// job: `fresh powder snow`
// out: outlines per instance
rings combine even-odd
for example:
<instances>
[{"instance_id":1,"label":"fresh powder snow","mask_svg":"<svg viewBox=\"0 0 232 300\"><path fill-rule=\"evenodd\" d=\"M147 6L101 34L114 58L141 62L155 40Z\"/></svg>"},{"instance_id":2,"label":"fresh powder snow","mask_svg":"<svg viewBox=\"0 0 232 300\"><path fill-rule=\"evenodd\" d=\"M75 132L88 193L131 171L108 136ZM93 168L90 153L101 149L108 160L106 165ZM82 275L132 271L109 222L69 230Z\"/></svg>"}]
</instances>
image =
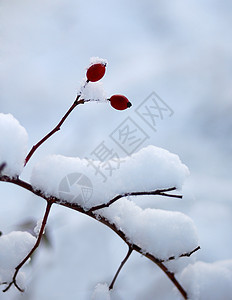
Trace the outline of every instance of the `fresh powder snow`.
<instances>
[{"instance_id":1,"label":"fresh powder snow","mask_svg":"<svg viewBox=\"0 0 232 300\"><path fill-rule=\"evenodd\" d=\"M0 166L2 163L6 163L6 167L2 170L2 175L7 175L13 177L20 175L23 169L25 156L26 156L28 135L25 129L19 123L11 114L6 114L0 113L0 137L1 135L0 142Z\"/></svg>"},{"instance_id":2,"label":"fresh powder snow","mask_svg":"<svg viewBox=\"0 0 232 300\"><path fill-rule=\"evenodd\" d=\"M106 283L104 284L99 283L95 288L91 299L94 300L109 300L111 299L110 294L109 288L107 284Z\"/></svg>"},{"instance_id":3,"label":"fresh powder snow","mask_svg":"<svg viewBox=\"0 0 232 300\"><path fill-rule=\"evenodd\" d=\"M101 176L98 175L88 159L73 158L56 155L50 156L41 161L34 167L31 178L31 182L34 188L42 191L48 196L52 195L64 201L72 203L76 203L87 210L94 206L107 202L119 194L124 194L128 192L150 191L173 187L180 188L189 172L186 166L182 164L178 156L163 149L153 146L149 146L132 155L124 158L123 157L121 167L116 171L104 182ZM105 217L119 229L124 232L129 242L134 243L140 246L144 252L148 252L161 259L167 259L172 256L178 256L184 253L189 252L198 246L198 241L195 227L191 219L182 213L165 211L156 209L147 209L143 210L133 202L125 198L119 200L109 207L96 211L95 213Z\"/></svg>"},{"instance_id":4,"label":"fresh powder snow","mask_svg":"<svg viewBox=\"0 0 232 300\"><path fill-rule=\"evenodd\" d=\"M179 212L148 208L143 210L132 201L125 199L121 199L109 207L99 210L99 215L103 216L111 222L115 224L118 229L124 232L129 242L138 245L145 253L149 253L157 258L165 260L173 256L176 257L184 253L189 253L198 246L198 240L196 228L192 220L184 214Z\"/></svg>"},{"instance_id":5,"label":"fresh powder snow","mask_svg":"<svg viewBox=\"0 0 232 300\"><path fill-rule=\"evenodd\" d=\"M189 295L189 299L198 300L203 300L207 299L214 300L227 300L232 299L232 284L231 286L232 278L232 260L226 260L222 261L217 261L212 263L208 263L200 261L198 261L194 264L190 264L181 272L180 280Z\"/></svg>"},{"instance_id":6,"label":"fresh powder snow","mask_svg":"<svg viewBox=\"0 0 232 300\"><path fill-rule=\"evenodd\" d=\"M173 154L166 150L151 145L125 158L118 158L118 169L114 170L111 175L106 179L99 174L94 166L99 166L102 162L58 155L48 156L36 164L33 169L31 179L31 184L37 189L41 190L47 195L51 195L59 198L62 200L78 204L87 210L92 207L104 203L106 203L117 195L129 192L136 192L151 191L173 187L180 189L186 177L189 173L188 168L182 163L177 155ZM116 161L103 162L107 168Z\"/></svg>"},{"instance_id":7,"label":"fresh powder snow","mask_svg":"<svg viewBox=\"0 0 232 300\"><path fill-rule=\"evenodd\" d=\"M100 63L101 64L107 65L108 63L107 59L105 59L98 57L91 57L90 59L90 63L88 67L92 66L91 65Z\"/></svg>"},{"instance_id":8,"label":"fresh powder snow","mask_svg":"<svg viewBox=\"0 0 232 300\"><path fill-rule=\"evenodd\" d=\"M0 265L0 282L10 282L14 273L15 268L21 261L30 251L33 247L36 241L35 237L33 237L30 233L26 232L17 231L13 231L8 234L2 235L0 238L0 260L1 264Z\"/></svg>"},{"instance_id":9,"label":"fresh powder snow","mask_svg":"<svg viewBox=\"0 0 232 300\"><path fill-rule=\"evenodd\" d=\"M107 102L107 98L106 93L101 82L88 82L86 85L84 82L81 88L81 94L80 99L82 99L86 101L91 101L102 102L106 103Z\"/></svg>"}]
</instances>

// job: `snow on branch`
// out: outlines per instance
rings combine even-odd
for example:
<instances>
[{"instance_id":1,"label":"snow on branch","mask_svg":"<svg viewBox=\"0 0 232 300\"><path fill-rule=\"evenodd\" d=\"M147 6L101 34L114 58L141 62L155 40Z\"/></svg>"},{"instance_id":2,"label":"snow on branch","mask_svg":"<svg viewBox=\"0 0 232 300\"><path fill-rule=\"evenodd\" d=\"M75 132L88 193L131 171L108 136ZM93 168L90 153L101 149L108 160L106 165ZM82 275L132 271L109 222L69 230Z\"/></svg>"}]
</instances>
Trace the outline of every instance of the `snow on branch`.
<instances>
[{"instance_id":1,"label":"snow on branch","mask_svg":"<svg viewBox=\"0 0 232 300\"><path fill-rule=\"evenodd\" d=\"M179 212L156 209L142 209L132 201L124 198L109 207L96 212L96 214L104 217L111 223L115 224L116 227L123 232L130 243L138 245L144 253L149 253L161 260L167 260L172 256L177 257L186 252L190 252L198 246L198 239L195 227L192 220L184 214Z\"/></svg>"},{"instance_id":2,"label":"snow on branch","mask_svg":"<svg viewBox=\"0 0 232 300\"><path fill-rule=\"evenodd\" d=\"M165 220L161 220L161 224L157 224L162 217L159 210L155 212L157 210L151 209L143 210L127 199L123 199L119 202L115 202L112 206L102 209L99 215L99 211L95 212L87 211L81 206L79 204L62 200L53 196L45 195L44 192L34 187L28 183L17 178L13 178L6 176L0 176L0 181L10 182L30 191L36 195L45 199L48 202L43 221L43 227L41 230L36 243L29 253L15 269L13 279L7 286L6 290L14 283L17 288L21 290L16 281L16 276L23 265L38 246L41 239L49 212L52 204L57 204L78 211L91 217L107 226L112 230L134 251L136 251L148 258L160 267L165 273L177 288L185 299L187 299L187 295L185 291L179 283L172 272L171 273L163 263L164 261L173 260L173 256L177 257L189 256L199 249L199 246L194 247L197 242L197 239L194 226L190 218L178 212L164 212L165 216ZM177 230L173 229L177 241L172 237L171 241L168 241L169 236L163 237L158 232L154 232L155 226L159 232L161 227L162 234L166 234L166 232L168 225L164 226L165 221L171 221L176 227L175 220L178 216L182 218L177 225ZM148 214L148 220L139 225L134 225L136 226L134 230L132 230L137 217L139 217L138 223L144 218L143 213ZM161 243L165 242L168 247L164 254L160 252L166 247L159 245L159 238L161 238ZM152 218L157 216L159 217L154 228L150 218L150 213ZM159 247L157 251L154 244L149 246L147 243L149 238L151 238L152 243L157 242ZM189 238L185 247L184 243L185 235L189 235L193 234L193 239ZM123 213L126 215L132 213L130 220L125 220L122 215ZM178 225L187 227L181 233L178 233ZM125 205L130 210L124 213ZM170 247L175 246L174 251L171 251ZM148 232L142 237L148 227ZM190 247L191 244L193 248L187 252ZM181 254L181 249L185 250ZM158 254L158 258L153 254ZM124 224L125 228L120 227ZM128 225L124 223L128 221ZM137 229L139 233L135 233ZM156 235L153 237L153 233ZM135 243L138 241L138 245Z\"/></svg>"},{"instance_id":3,"label":"snow on branch","mask_svg":"<svg viewBox=\"0 0 232 300\"><path fill-rule=\"evenodd\" d=\"M0 181L15 184L46 200L47 204L38 235L36 239L28 233L16 232L0 237L0 284L6 285L5 292L13 285L19 290L23 291L20 278L22 266L28 261L39 245L53 204L64 206L84 214L107 226L112 230L128 245L129 249L127 254L121 263L110 285L98 285L95 290L94 299L110 299L109 290L113 288L114 283L120 271L134 250L149 259L161 268L177 288L183 297L187 299L188 295L175 276L164 263L175 259L192 255L199 249L196 229L191 219L182 213L149 208L142 209L132 201L132 196L160 196L182 198L181 195L169 193L181 188L185 179L189 174L188 168L181 162L178 156L168 151L151 145L131 155L120 159L120 167L103 181L95 168L90 168L94 161L74 157L66 157L59 155L48 156L36 164L33 169L30 182L23 181L19 177L24 167L38 148L48 139L59 130L67 118L77 105L92 101L109 102L114 109L121 110L127 109L132 105L124 95L114 95L109 98L105 96L102 85L97 82L105 75L107 61L97 58L93 58L87 70L85 81L73 103L58 123L52 130L33 146L26 157L27 139L27 132L12 115L0 114ZM106 164L112 162L107 160Z\"/></svg>"},{"instance_id":4,"label":"snow on branch","mask_svg":"<svg viewBox=\"0 0 232 300\"><path fill-rule=\"evenodd\" d=\"M113 199L117 195L132 195L136 191L142 194L146 194L159 193L160 195L173 189L180 189L185 179L189 173L188 168L182 163L177 155L173 154L166 150L151 145L131 155L120 159L122 162L119 169L114 171L111 176L108 177L106 182L103 181L101 176L97 175L95 169L91 167L91 162L87 159L81 159L77 157L67 157L59 155L55 155L49 156L38 162L34 167L31 178L31 185L43 191L47 195L54 196L62 200L78 204L87 210L91 209L95 210L99 205L108 206L109 199ZM84 177L86 179L83 185L89 186L89 195L84 197L80 184L78 184L78 180L84 181ZM112 202L117 201L115 198Z\"/></svg>"}]
</instances>

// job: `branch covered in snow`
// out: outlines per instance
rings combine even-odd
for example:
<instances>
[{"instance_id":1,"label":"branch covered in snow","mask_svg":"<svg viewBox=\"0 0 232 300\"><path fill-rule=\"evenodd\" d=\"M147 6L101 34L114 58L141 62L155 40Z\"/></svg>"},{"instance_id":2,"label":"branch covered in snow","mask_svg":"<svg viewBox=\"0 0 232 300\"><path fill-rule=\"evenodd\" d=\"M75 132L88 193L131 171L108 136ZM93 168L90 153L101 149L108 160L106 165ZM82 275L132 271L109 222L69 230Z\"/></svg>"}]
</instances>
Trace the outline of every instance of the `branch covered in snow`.
<instances>
[{"instance_id":1,"label":"branch covered in snow","mask_svg":"<svg viewBox=\"0 0 232 300\"><path fill-rule=\"evenodd\" d=\"M182 195L169 193L181 188L186 177L189 173L188 169L180 160L178 156L168 151L151 145L129 156L123 158L120 162L120 167L110 176L106 182L96 175L96 170L90 165L100 162L74 157L66 157L59 155L54 155L46 157L37 163L32 170L30 182L23 181L19 177L24 167L38 148L55 133L60 130L62 125L77 105L92 101L109 102L114 109L121 110L128 109L132 105L124 95L114 95L109 98L105 97L101 84L94 83L104 77L107 61L95 57L91 62L86 74L86 79L74 102L59 122L52 130L33 146L26 157L27 141L27 132L12 115L0 114L0 130L1 134L0 149L0 181L17 185L44 199L47 204L43 218L36 239L28 233L13 233L0 237L0 258L7 256L7 252L3 253L1 245L5 250L11 246L15 247L20 244L20 252L13 251L13 259L4 264L4 268L0 264L0 284L6 285L4 293L13 285L20 291L24 291L21 286L20 271L40 244L51 209L53 204L61 205L86 215L105 225L115 232L128 246L129 250L119 267L110 285L100 285L95 289L94 299L104 296L108 300L110 296L108 289L112 289L121 270L133 251L137 252L146 257L162 269L186 300L187 293L176 278L174 273L169 271L165 263L184 257L188 257L200 249L197 236L196 229L191 219L182 213L149 208L143 209L131 201L132 197L153 196L157 195L167 197L182 198ZM88 192L87 197L83 191ZM110 159L106 164L111 164Z\"/></svg>"},{"instance_id":2,"label":"branch covered in snow","mask_svg":"<svg viewBox=\"0 0 232 300\"><path fill-rule=\"evenodd\" d=\"M47 207L43 221L43 226L41 226L40 232L35 245L25 258L20 263L15 269L16 270L12 279L5 290L6 292L13 283L20 290L21 290L16 281L16 277L20 269L29 258L39 245L46 223L49 212L52 205L55 204L61 205L80 212L102 223L111 229L128 245L131 250L138 252L152 261L160 267L178 289L185 299L187 299L187 294L176 279L174 274L168 270L168 268L162 263L169 260L173 260L174 256L168 257L169 251L166 251L165 255L166 259L162 259L163 255L163 250L167 247L164 245L159 251L160 257L155 257L152 252L156 249L156 245L152 247L150 252L145 250L144 246L146 243L146 238L151 238L150 233L145 238L144 245L139 245L132 241L139 237L138 236L132 237L129 232L124 232L112 219L118 209L121 211L120 207L116 209L111 210L110 214L106 218L106 211L111 209L111 207L102 209L102 214L97 214L91 211L87 211L77 203L67 202L53 196L47 196L41 191L33 187L28 183L17 178L13 178L6 176L0 176L0 181L9 182L20 186L28 190L47 201ZM188 229L185 234L189 236L189 242L187 242L186 248L188 248L192 245L196 244L197 240L194 236L195 234L194 229L190 223L189 231ZM198 246L186 253L180 253L180 249L176 249L176 253L175 258L185 256L189 256L200 248ZM186 241L182 240L184 244L181 246L177 235L174 235L170 244L171 248L177 239L177 247L182 248ZM190 221L183 216L184 218L180 224L186 227ZM129 201L124 203L122 208L125 208L125 204L133 207L133 204ZM133 219L129 227L129 231L133 229L134 223ZM137 207L132 208L140 211L143 211ZM128 212L129 214L132 212L130 208ZM177 213L179 218L182 214ZM193 233L193 239L190 237ZM135 215L136 219L139 215ZM180 235L184 235L182 231ZM176 231L179 231L178 226ZM112 205L118 204L116 202ZM143 231L142 234L147 233Z\"/></svg>"}]
</instances>

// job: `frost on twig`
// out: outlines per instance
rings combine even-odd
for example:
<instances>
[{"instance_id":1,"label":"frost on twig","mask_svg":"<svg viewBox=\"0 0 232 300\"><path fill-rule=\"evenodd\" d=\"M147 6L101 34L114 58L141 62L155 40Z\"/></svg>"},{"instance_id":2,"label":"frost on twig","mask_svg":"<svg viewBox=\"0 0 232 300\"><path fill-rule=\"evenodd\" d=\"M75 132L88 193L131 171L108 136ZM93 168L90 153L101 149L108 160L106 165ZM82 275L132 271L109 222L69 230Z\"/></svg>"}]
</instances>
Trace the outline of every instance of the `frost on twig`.
<instances>
[{"instance_id":1,"label":"frost on twig","mask_svg":"<svg viewBox=\"0 0 232 300\"><path fill-rule=\"evenodd\" d=\"M84 102L89 102L93 101L98 102L107 102L107 96L105 91L104 90L102 83L98 82L94 83L92 82L88 82L88 84L85 84L84 82L82 89L81 87L80 96L80 100L84 100Z\"/></svg>"}]
</instances>

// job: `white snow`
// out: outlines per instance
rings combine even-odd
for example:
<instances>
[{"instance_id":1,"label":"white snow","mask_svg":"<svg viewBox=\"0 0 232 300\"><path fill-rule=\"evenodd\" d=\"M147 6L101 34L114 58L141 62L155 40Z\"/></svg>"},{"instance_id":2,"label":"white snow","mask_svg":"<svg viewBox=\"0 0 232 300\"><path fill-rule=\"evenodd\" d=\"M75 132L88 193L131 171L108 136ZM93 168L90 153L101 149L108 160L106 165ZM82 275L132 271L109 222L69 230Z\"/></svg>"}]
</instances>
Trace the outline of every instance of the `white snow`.
<instances>
[{"instance_id":1,"label":"white snow","mask_svg":"<svg viewBox=\"0 0 232 300\"><path fill-rule=\"evenodd\" d=\"M90 65L88 66L92 66L91 65L100 63L105 65L109 64L108 63L107 59L105 59L98 57L91 57L90 60Z\"/></svg>"},{"instance_id":2,"label":"white snow","mask_svg":"<svg viewBox=\"0 0 232 300\"><path fill-rule=\"evenodd\" d=\"M10 282L15 268L34 246L36 239L30 233L26 232L17 231L14 231L0 237L0 282Z\"/></svg>"},{"instance_id":3,"label":"white snow","mask_svg":"<svg viewBox=\"0 0 232 300\"><path fill-rule=\"evenodd\" d=\"M81 94L80 99L83 99L87 101L108 102L107 101L107 99L106 94L104 90L102 82L90 82L86 83L83 83L82 87L81 88Z\"/></svg>"},{"instance_id":4,"label":"white snow","mask_svg":"<svg viewBox=\"0 0 232 300\"><path fill-rule=\"evenodd\" d=\"M22 172L23 167L27 149L27 144L28 136L26 130L19 123L11 114L6 114L0 113L0 164L6 163L6 167L3 169L2 174L7 176L14 177L18 175Z\"/></svg>"},{"instance_id":5,"label":"white snow","mask_svg":"<svg viewBox=\"0 0 232 300\"><path fill-rule=\"evenodd\" d=\"M116 227L125 233L129 242L136 244L146 253L147 252L160 259L167 259L172 256L178 257L181 254L190 252L198 246L198 240L195 226L192 220L187 216L180 212L168 211L157 209L152 209L148 208L144 210L139 207L132 201L125 199L121 199L113 204L108 208L101 209L99 212L100 215L105 217L117 226Z\"/></svg>"},{"instance_id":6,"label":"white snow","mask_svg":"<svg viewBox=\"0 0 232 300\"><path fill-rule=\"evenodd\" d=\"M180 280L187 292L190 300L203 300L207 299L214 300L227 300L232 299L232 260L226 260L224 261L219 261L212 263L208 263L200 261L196 262L195 264L191 264L184 269L181 274Z\"/></svg>"},{"instance_id":7,"label":"white snow","mask_svg":"<svg viewBox=\"0 0 232 300\"><path fill-rule=\"evenodd\" d=\"M231 126L232 98L231 72L232 54L231 32L232 22L231 1L108 1L53 1L30 1L1 1L1 34L0 111L16 113L33 135L35 142L54 125L69 104L76 91L76 83L84 74L88 56L107 56L109 60L108 74L103 78L111 95L116 92L125 93L134 97L132 110L126 110L150 136L150 143L169 149L180 155L192 172L184 193L184 201L160 198L151 204L160 208L180 210L191 216L197 226L202 250L196 253L197 258L205 262L232 259L232 242L231 238L232 218L231 184L232 180L231 164L232 134ZM14 300L19 298L69 300L91 300L92 287L98 282L109 282L127 250L120 239L101 224L74 211L57 207L59 215L55 215L51 227L52 240L56 248L47 253L44 247L38 248L38 254L28 286L29 294L24 296L0 293L1 300ZM73 156L91 151L99 140L107 139L114 126L106 128L113 117L115 125L123 122L123 115L109 109L108 115L98 115L96 124L92 125L92 112L97 106L98 112L107 107L91 103L82 107L83 113L69 119L69 130L62 129L58 137L43 145L38 151L34 161L43 153L69 153ZM160 269L136 253L128 261L119 276L115 286L120 295L116 300L154 299L177 300L183 299ZM11 226L19 223L28 215L38 218L44 204L43 200L34 201L24 191L9 184L0 183L0 230L5 231ZM157 132L153 132L133 111L154 89L159 95L174 111L174 116L157 121ZM213 280L211 287L212 292L205 300L212 299L217 288ZM227 286L227 300L231 299L232 279ZM45 118L45 110L54 117L54 124L49 116ZM83 123L86 130L77 130ZM188 281L194 279L189 274ZM31 162L25 171L30 170ZM15 292L14 287L8 292Z\"/></svg>"},{"instance_id":8,"label":"white snow","mask_svg":"<svg viewBox=\"0 0 232 300\"><path fill-rule=\"evenodd\" d=\"M117 195L128 192L143 191L149 191L163 188L176 187L180 188L188 172L187 167L181 163L178 156L170 153L166 150L158 148L153 145L143 149L129 157L123 158L123 162L118 170L110 176L106 182L95 174L95 170L91 167L86 159L64 157L59 155L47 157L43 161L36 165L32 173L31 182L34 187L43 191L48 195L52 195L72 203L74 202L87 209L98 204L105 203ZM95 212L104 216L111 222L124 232L130 242L137 244L142 248L144 252L148 252L161 259L166 259L172 256L177 256L183 253L189 252L199 245L195 228L191 219L179 212L170 212L161 210L149 209L143 210L132 202L126 199L121 199L109 207Z\"/></svg>"},{"instance_id":9,"label":"white snow","mask_svg":"<svg viewBox=\"0 0 232 300\"><path fill-rule=\"evenodd\" d=\"M88 101L107 102L107 98L105 90L104 90L102 82L89 82L87 83L85 77L82 82L80 90L80 95L81 93L80 99L83 99ZM91 65L100 63L106 65L108 64L107 60L102 58L96 57L91 57L90 59L90 63L87 69L91 66Z\"/></svg>"},{"instance_id":10,"label":"white snow","mask_svg":"<svg viewBox=\"0 0 232 300\"><path fill-rule=\"evenodd\" d=\"M173 187L180 188L189 172L186 166L182 164L178 156L166 150L153 146L149 146L132 155L121 159L118 169L114 169L112 173L105 180L92 165L99 166L102 162L58 155L49 156L36 164L32 172L31 183L36 189L40 189L47 195L52 195L66 201L77 203L87 209L100 204L105 203L117 195L129 192L148 191ZM111 165L115 166L115 160L104 162L106 168Z\"/></svg>"},{"instance_id":11,"label":"white snow","mask_svg":"<svg viewBox=\"0 0 232 300\"><path fill-rule=\"evenodd\" d=\"M39 219L41 220L38 220L36 225L34 229L34 232L36 236L38 236L41 229L43 219ZM45 229L43 233L44 235L45 231Z\"/></svg>"},{"instance_id":12,"label":"white snow","mask_svg":"<svg viewBox=\"0 0 232 300\"><path fill-rule=\"evenodd\" d=\"M110 294L109 288L107 284L106 283L104 284L99 283L95 288L92 296L92 300L109 300L111 299Z\"/></svg>"}]
</instances>

